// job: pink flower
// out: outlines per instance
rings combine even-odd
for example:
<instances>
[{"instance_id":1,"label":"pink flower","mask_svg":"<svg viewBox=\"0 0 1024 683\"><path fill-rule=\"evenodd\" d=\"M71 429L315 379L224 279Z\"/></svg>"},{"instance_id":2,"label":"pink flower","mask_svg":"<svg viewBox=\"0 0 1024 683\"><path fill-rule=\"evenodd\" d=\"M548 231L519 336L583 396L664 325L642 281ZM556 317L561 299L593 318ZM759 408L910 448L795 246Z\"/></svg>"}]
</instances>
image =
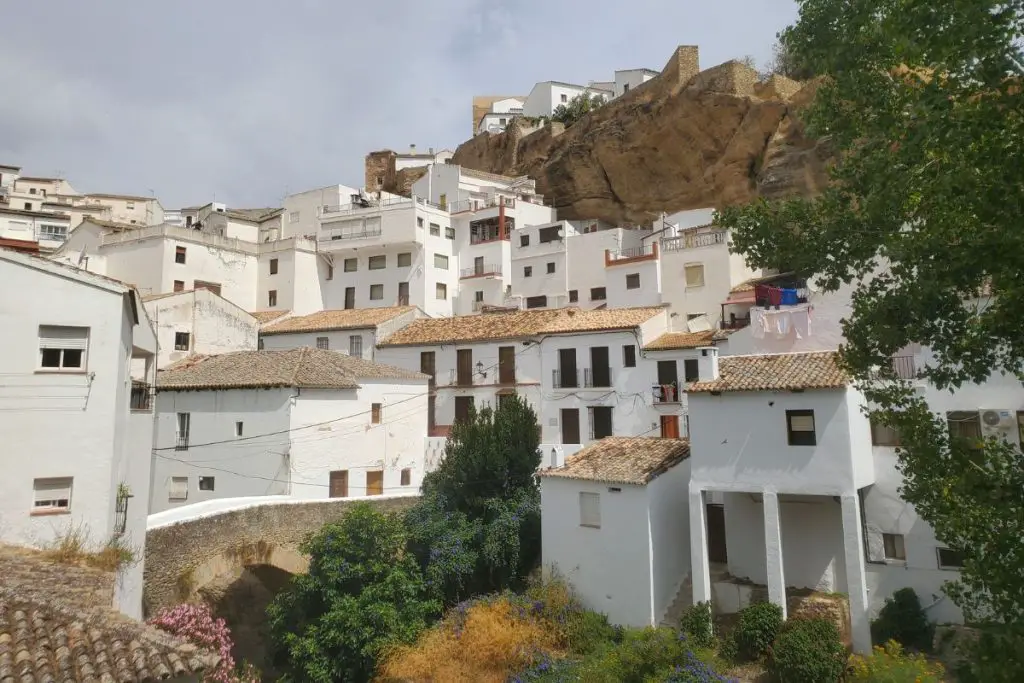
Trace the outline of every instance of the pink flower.
<instances>
[{"instance_id":1,"label":"pink flower","mask_svg":"<svg viewBox=\"0 0 1024 683\"><path fill-rule=\"evenodd\" d=\"M214 617L206 604L183 604L163 611L148 622L153 625L171 634L182 638L199 647L214 652L220 656L220 662L214 670L207 673L205 680L211 683L260 683L254 673L247 671L242 678L235 671L235 662L231 653L233 645L230 630L223 619Z\"/></svg>"}]
</instances>

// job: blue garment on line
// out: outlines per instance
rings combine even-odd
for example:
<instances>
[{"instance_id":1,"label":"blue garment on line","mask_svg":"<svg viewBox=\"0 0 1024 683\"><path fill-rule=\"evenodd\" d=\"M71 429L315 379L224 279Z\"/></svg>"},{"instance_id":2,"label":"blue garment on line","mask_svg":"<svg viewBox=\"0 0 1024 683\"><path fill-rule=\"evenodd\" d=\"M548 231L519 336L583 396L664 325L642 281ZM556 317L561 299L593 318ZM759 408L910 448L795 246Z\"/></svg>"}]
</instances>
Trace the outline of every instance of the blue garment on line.
<instances>
[{"instance_id":1,"label":"blue garment on line","mask_svg":"<svg viewBox=\"0 0 1024 683\"><path fill-rule=\"evenodd\" d=\"M797 289L793 288L781 288L781 305L796 305L798 301Z\"/></svg>"}]
</instances>

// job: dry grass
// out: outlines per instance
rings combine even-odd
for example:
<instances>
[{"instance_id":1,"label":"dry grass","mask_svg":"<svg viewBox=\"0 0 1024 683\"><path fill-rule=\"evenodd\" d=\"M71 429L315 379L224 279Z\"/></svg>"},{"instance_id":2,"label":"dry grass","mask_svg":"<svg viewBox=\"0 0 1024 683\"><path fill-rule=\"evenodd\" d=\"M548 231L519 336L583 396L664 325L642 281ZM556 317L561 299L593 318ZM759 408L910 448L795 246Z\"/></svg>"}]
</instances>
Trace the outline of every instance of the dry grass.
<instances>
[{"instance_id":1,"label":"dry grass","mask_svg":"<svg viewBox=\"0 0 1024 683\"><path fill-rule=\"evenodd\" d=\"M113 572L137 562L135 551L120 537L115 537L98 547L91 542L87 528L83 525L70 526L42 551L43 556L50 561L68 565L88 567Z\"/></svg>"},{"instance_id":2,"label":"dry grass","mask_svg":"<svg viewBox=\"0 0 1024 683\"><path fill-rule=\"evenodd\" d=\"M506 599L500 598L493 601L472 604L463 615L454 615L426 633L415 645L397 648L388 655L380 668L378 682L399 681L414 683L444 682L449 683L505 683L511 675L527 667L535 654L541 651L550 653L557 649L557 636L542 622L521 615L519 610Z\"/></svg>"}]
</instances>

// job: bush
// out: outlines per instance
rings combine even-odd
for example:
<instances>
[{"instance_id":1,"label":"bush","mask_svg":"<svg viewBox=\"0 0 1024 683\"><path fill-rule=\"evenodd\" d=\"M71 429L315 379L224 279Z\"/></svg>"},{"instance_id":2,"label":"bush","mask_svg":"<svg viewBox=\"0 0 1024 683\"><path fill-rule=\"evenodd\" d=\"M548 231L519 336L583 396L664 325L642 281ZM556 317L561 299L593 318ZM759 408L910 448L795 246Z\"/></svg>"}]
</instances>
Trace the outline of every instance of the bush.
<instances>
[{"instance_id":1,"label":"bush","mask_svg":"<svg viewBox=\"0 0 1024 683\"><path fill-rule=\"evenodd\" d=\"M774 680L780 683L836 683L844 673L847 657L846 649L841 640L841 636L835 623L828 619L817 618L805 620L795 620L788 622L773 643L768 664L768 669Z\"/></svg>"},{"instance_id":2,"label":"bush","mask_svg":"<svg viewBox=\"0 0 1024 683\"><path fill-rule=\"evenodd\" d=\"M884 605L880 611L878 619L871 623L872 640L877 643L886 643L892 639L905 647L926 652L931 650L936 626L928 620L921 606L920 601L915 591L909 587L895 591L891 598L887 598Z\"/></svg>"},{"instance_id":3,"label":"bush","mask_svg":"<svg viewBox=\"0 0 1024 683\"><path fill-rule=\"evenodd\" d=\"M941 664L928 662L921 654L905 654L901 645L895 641L887 641L884 646L876 646L870 656L855 655L851 660L846 680L851 683L941 683L944 679L945 670Z\"/></svg>"},{"instance_id":4,"label":"bush","mask_svg":"<svg viewBox=\"0 0 1024 683\"><path fill-rule=\"evenodd\" d=\"M750 605L739 612L739 618L734 633L735 642L738 656L743 659L750 660L758 659L767 653L783 624L783 616L781 607L769 602L763 602Z\"/></svg>"},{"instance_id":5,"label":"bush","mask_svg":"<svg viewBox=\"0 0 1024 683\"><path fill-rule=\"evenodd\" d=\"M692 646L699 648L711 648L714 644L713 624L711 603L706 601L692 606L683 613L680 619L680 629L689 639Z\"/></svg>"},{"instance_id":6,"label":"bush","mask_svg":"<svg viewBox=\"0 0 1024 683\"><path fill-rule=\"evenodd\" d=\"M223 619L215 618L206 604L183 604L163 611L149 621L151 625L171 634L183 638L195 646L214 653L221 658L215 669L206 673L204 680L213 683L258 683L259 677L251 666L244 666L236 673L232 650L233 645L230 630Z\"/></svg>"},{"instance_id":7,"label":"bush","mask_svg":"<svg viewBox=\"0 0 1024 683\"><path fill-rule=\"evenodd\" d=\"M579 680L595 683L643 683L674 670L677 665L685 661L687 653L684 641L674 629L664 628L646 628L625 630L622 641L610 647L583 662L579 672Z\"/></svg>"}]
</instances>

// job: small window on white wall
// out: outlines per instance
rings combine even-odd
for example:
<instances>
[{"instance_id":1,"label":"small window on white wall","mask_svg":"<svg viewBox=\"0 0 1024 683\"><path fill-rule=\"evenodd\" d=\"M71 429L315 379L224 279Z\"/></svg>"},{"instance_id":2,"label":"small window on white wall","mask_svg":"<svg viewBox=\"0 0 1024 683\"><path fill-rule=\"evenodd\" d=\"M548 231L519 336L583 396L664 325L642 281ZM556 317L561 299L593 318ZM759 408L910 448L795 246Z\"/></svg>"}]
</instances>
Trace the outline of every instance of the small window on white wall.
<instances>
[{"instance_id":1,"label":"small window on white wall","mask_svg":"<svg viewBox=\"0 0 1024 683\"><path fill-rule=\"evenodd\" d=\"M40 363L40 369L58 371L62 370L81 371L86 370L86 357L88 344L89 328L85 327L76 327L41 325L39 329Z\"/></svg>"},{"instance_id":2,"label":"small window on white wall","mask_svg":"<svg viewBox=\"0 0 1024 683\"><path fill-rule=\"evenodd\" d=\"M906 561L905 539L902 534L887 533L883 533L883 540L884 556L886 560Z\"/></svg>"},{"instance_id":3,"label":"small window on white wall","mask_svg":"<svg viewBox=\"0 0 1024 683\"><path fill-rule=\"evenodd\" d=\"M329 349L329 338L325 336L316 338L316 348L325 350Z\"/></svg>"},{"instance_id":4,"label":"small window on white wall","mask_svg":"<svg viewBox=\"0 0 1024 683\"><path fill-rule=\"evenodd\" d=\"M362 335L351 335L349 338L349 355L355 357L362 357L363 354Z\"/></svg>"},{"instance_id":5,"label":"small window on white wall","mask_svg":"<svg viewBox=\"0 0 1024 683\"><path fill-rule=\"evenodd\" d=\"M580 526L591 528L600 528L601 524L600 507L600 496L598 493L586 492L580 492L579 496Z\"/></svg>"},{"instance_id":6,"label":"small window on white wall","mask_svg":"<svg viewBox=\"0 0 1024 683\"><path fill-rule=\"evenodd\" d=\"M188 490L188 477L172 477L169 484L168 495L168 501L182 501L187 500Z\"/></svg>"},{"instance_id":7,"label":"small window on white wall","mask_svg":"<svg viewBox=\"0 0 1024 683\"><path fill-rule=\"evenodd\" d=\"M685 283L687 287L701 287L705 285L704 274L704 268L703 264L691 264L685 266L684 272L685 276Z\"/></svg>"},{"instance_id":8,"label":"small window on white wall","mask_svg":"<svg viewBox=\"0 0 1024 683\"><path fill-rule=\"evenodd\" d=\"M69 512L73 479L69 477L61 477L59 478L44 478L34 479L33 486L34 490L33 513L60 512Z\"/></svg>"}]
</instances>

